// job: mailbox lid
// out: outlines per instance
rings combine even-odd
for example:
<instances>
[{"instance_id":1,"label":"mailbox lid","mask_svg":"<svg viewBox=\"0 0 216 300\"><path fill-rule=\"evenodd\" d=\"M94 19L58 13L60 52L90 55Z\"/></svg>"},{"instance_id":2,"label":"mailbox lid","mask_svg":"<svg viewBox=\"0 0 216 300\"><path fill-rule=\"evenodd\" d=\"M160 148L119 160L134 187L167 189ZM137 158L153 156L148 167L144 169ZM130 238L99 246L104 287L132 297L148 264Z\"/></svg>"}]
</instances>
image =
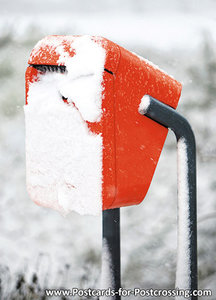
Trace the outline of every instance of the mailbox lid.
<instances>
[{"instance_id":1,"label":"mailbox lid","mask_svg":"<svg viewBox=\"0 0 216 300\"><path fill-rule=\"evenodd\" d=\"M55 35L51 35L45 37L36 44L30 55L28 62L31 65L35 65L39 64L44 65L64 65L64 61L58 59L64 50L68 55L72 57L75 55L75 51L73 47L73 42L78 38L82 36L67 36ZM105 64L104 68L108 70L113 73L115 73L117 69L120 56L119 46L112 42L102 37L95 36L91 36L90 38L101 45L106 51L106 57Z\"/></svg>"}]
</instances>

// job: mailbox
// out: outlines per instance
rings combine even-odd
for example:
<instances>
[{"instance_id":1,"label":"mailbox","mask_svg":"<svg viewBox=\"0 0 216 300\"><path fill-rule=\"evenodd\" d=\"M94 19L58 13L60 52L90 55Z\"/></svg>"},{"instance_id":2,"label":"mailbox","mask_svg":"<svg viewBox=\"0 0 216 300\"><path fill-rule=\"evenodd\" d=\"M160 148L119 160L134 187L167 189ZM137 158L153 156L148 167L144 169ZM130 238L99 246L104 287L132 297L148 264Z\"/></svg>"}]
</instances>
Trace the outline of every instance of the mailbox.
<instances>
[{"instance_id":1,"label":"mailbox","mask_svg":"<svg viewBox=\"0 0 216 300\"><path fill-rule=\"evenodd\" d=\"M44 73L59 73L63 76L81 65L86 74L86 78L91 75L91 69L88 65L93 63L93 57L100 55L94 45L102 49L104 56L103 66L100 63L101 80L96 81L101 85L100 95L101 103L96 103L92 100L93 106L100 109L100 115L95 114L95 117L88 117L88 96L84 102L76 104L75 97L71 102L68 95L62 95L62 100L69 111L73 109L79 111L91 136L99 136L101 140L101 158L101 172L98 190L100 195L101 210L133 205L138 204L143 201L150 185L155 170L167 135L168 130L164 127L139 113L138 109L143 95L149 95L163 102L174 109L177 107L181 91L181 84L147 60L102 37L88 36L48 36L39 42L33 50L30 56L26 73L26 104L30 103L32 97L29 97L32 86L39 83ZM37 193L37 183L31 181L29 191L30 195L33 199ZM47 207L52 205L52 198L48 205L45 200L40 203L40 192L34 201ZM72 175L80 177L79 172L85 172L78 168ZM84 90L88 91L87 86L81 84L81 94ZM61 173L56 175L56 183L58 180L58 176L63 177L64 168ZM89 179L85 179L82 189L89 189L84 185ZM88 195L88 204L90 207L91 195ZM72 131L66 133L68 140ZM69 201L73 202L72 193ZM85 203L85 195L82 194L83 200ZM32 134L29 130L27 138ZM95 68L97 68L97 62L94 62ZM69 189L74 189L73 183ZM91 43L92 49L87 48ZM80 55L79 51L87 54ZM76 64L69 64L76 60ZM80 78L78 73L75 79ZM71 89L75 88L72 82ZM91 180L91 174L87 177ZM88 152L89 148L83 149ZM88 193L91 194L91 188Z\"/></svg>"}]
</instances>

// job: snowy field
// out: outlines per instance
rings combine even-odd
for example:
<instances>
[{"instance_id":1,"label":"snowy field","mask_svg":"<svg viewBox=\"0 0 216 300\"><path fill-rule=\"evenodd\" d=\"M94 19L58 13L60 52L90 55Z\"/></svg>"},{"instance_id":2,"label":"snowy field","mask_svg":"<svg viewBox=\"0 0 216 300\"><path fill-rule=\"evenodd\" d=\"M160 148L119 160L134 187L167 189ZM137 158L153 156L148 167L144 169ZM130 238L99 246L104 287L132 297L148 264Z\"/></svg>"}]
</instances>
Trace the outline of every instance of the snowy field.
<instances>
[{"instance_id":1,"label":"snowy field","mask_svg":"<svg viewBox=\"0 0 216 300\"><path fill-rule=\"evenodd\" d=\"M198 195L198 241L199 263L199 288L211 288L214 293L210 299L216 299L216 180L215 176L216 160L216 23L213 13L216 9L216 3L212 1L180 1L156 1L154 5L149 1L119 1L117 5L114 0L101 2L95 0L90 3L83 1L48 1L42 6L42 0L29 4L26 0L18 1L11 7L11 1L0 0L0 166L0 258L0 299L43 299L39 288L78 287L98 287L100 278L101 256L101 217L83 216L73 213L65 217L52 210L36 206L27 195L25 181L25 133L23 108L24 100L24 75L29 55L36 42L48 34L91 34L104 36L154 62L184 84L178 110L188 118L195 132L197 143ZM148 288L174 288L176 260L176 206L177 202L176 185L176 148L174 134L169 133L167 140L147 196L141 205L121 209L122 251L122 278L123 286L129 288L137 287ZM27 290L32 298L23 298Z\"/></svg>"}]
</instances>

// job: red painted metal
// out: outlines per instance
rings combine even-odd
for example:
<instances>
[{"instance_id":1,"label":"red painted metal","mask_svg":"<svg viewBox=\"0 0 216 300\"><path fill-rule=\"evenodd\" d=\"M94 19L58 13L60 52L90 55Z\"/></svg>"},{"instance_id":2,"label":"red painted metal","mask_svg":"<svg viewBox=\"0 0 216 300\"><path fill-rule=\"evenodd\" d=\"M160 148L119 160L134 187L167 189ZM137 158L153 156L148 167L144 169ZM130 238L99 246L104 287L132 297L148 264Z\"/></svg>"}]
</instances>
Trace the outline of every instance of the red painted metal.
<instances>
[{"instance_id":1,"label":"red painted metal","mask_svg":"<svg viewBox=\"0 0 216 300\"><path fill-rule=\"evenodd\" d=\"M102 160L103 166L103 178L102 189L103 209L107 209L138 204L143 200L148 190L165 141L168 130L162 126L146 117L139 114L138 109L140 103L143 96L147 94L176 109L178 103L181 91L181 84L171 77L152 65L152 64L110 41L104 38L98 37L92 37L93 40L100 43L106 51L106 58L105 67L109 72L104 71L103 78L103 98L102 105L103 113L100 122L91 123L87 122L89 129L96 134L102 134L103 140L103 156ZM55 51L56 47L60 45L72 56L76 54L72 47L72 43L76 36L50 36L41 41L32 52L29 61L30 65L38 64L53 65L58 65L59 56ZM28 97L28 89L30 84L37 79L38 72L34 67L28 66L26 73L26 104ZM55 39L55 43L52 43L52 39Z\"/></svg>"}]
</instances>

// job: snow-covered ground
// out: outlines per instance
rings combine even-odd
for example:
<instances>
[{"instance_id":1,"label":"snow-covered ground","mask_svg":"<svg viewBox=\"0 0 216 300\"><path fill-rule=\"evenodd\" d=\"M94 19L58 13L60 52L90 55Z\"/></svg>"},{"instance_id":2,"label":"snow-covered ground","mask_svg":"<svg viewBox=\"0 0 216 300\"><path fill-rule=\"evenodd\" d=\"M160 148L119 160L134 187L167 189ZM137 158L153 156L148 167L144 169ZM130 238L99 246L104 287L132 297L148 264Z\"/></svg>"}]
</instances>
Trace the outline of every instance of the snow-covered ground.
<instances>
[{"instance_id":1,"label":"snow-covered ground","mask_svg":"<svg viewBox=\"0 0 216 300\"><path fill-rule=\"evenodd\" d=\"M24 74L30 52L36 42L44 36L50 34L89 34L102 35L151 60L183 83L183 91L178 110L189 119L195 132L197 140L198 192L198 236L200 288L212 288L215 294L211 299L215 299L216 265L215 253L216 249L216 181L215 177L216 157L216 98L216 52L215 47L216 31L215 20L213 16L216 6L215 1L197 1L191 1L191 6L184 0L180 6L177 1L164 1L164 6L146 1L146 6L139 0L135 6L131 1L119 1L118 7L112 0L109 4L100 4L96 9L85 1L83 6L77 2L55 1L49 11L50 0L42 9L42 1L33 2L32 7L25 1L17 1L15 5L9 9L10 1L1 0L0 5L0 170L0 237L1 277L3 284L2 296L9 292L15 284L15 277L23 272L27 282L31 281L33 272L37 272L41 286L54 287L64 286L93 287L99 286L99 281L101 258L101 217L81 216L74 213L64 217L52 210L36 206L27 196L25 181L24 115L23 111L24 97ZM138 287L173 288L175 281L176 253L176 207L177 203L176 186L176 156L174 135L170 133L168 137L147 197L140 206L121 209L122 249L122 279L124 287Z\"/></svg>"}]
</instances>

